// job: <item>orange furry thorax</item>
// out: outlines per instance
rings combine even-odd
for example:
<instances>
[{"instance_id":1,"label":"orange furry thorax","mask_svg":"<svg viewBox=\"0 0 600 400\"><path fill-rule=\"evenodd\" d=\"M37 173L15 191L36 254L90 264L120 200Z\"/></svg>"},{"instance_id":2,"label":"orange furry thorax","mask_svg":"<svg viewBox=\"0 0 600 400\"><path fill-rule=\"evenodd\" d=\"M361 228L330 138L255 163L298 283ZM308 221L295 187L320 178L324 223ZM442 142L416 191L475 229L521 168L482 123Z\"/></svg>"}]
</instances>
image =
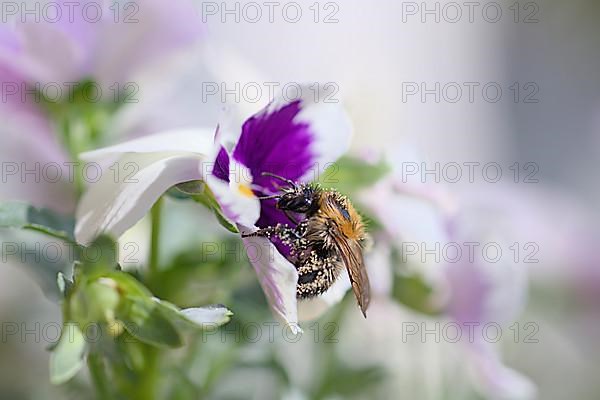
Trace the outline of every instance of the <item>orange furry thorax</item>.
<instances>
[{"instance_id":1,"label":"orange furry thorax","mask_svg":"<svg viewBox=\"0 0 600 400\"><path fill-rule=\"evenodd\" d=\"M340 231L346 238L359 241L365 238L365 229L362 219L349 200L344 196L337 192L331 191L324 191L321 195L319 200L320 204L319 208L323 218L331 220L338 226Z\"/></svg>"}]
</instances>

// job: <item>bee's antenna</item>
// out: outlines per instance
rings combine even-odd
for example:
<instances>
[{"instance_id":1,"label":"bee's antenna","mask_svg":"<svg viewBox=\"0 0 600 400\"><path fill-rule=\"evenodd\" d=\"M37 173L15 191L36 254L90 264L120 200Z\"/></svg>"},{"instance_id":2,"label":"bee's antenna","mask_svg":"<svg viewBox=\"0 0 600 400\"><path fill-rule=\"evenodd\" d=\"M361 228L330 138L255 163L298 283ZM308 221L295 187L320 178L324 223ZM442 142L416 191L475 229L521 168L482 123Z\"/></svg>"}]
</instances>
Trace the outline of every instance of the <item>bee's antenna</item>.
<instances>
[{"instance_id":1,"label":"bee's antenna","mask_svg":"<svg viewBox=\"0 0 600 400\"><path fill-rule=\"evenodd\" d=\"M274 173L266 172L262 172L261 175L264 176L270 176L285 182L291 186L295 188L296 186L295 182L294 182L291 180L275 174Z\"/></svg>"},{"instance_id":2,"label":"bee's antenna","mask_svg":"<svg viewBox=\"0 0 600 400\"><path fill-rule=\"evenodd\" d=\"M265 200L278 198L282 195L278 193L274 193L270 191L269 191L263 187L258 185L252 184L251 187L254 191L260 192L263 195L256 198L259 200Z\"/></svg>"},{"instance_id":3,"label":"bee's antenna","mask_svg":"<svg viewBox=\"0 0 600 400\"><path fill-rule=\"evenodd\" d=\"M267 196L257 197L258 200L266 200L278 198L282 195L276 194L278 195L273 195Z\"/></svg>"}]
</instances>

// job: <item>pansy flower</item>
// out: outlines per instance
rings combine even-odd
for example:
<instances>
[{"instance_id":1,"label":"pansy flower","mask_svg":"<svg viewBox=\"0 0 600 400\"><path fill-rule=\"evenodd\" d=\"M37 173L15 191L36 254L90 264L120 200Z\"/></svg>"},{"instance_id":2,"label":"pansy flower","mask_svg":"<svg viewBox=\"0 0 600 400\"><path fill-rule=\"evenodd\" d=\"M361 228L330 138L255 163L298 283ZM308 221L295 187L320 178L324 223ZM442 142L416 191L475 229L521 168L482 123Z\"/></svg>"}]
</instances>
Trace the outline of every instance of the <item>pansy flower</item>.
<instances>
[{"instance_id":1,"label":"pansy flower","mask_svg":"<svg viewBox=\"0 0 600 400\"><path fill-rule=\"evenodd\" d=\"M104 231L118 237L144 216L156 200L172 186L192 180L203 180L211 190L223 213L243 233L279 223L293 224L275 205L275 199L264 200L260 197L276 194L284 183L273 175L295 182L310 182L348 149L351 135L351 125L347 115L339 104L326 102L303 86L297 98L289 99L279 96L261 111L247 119L237 130L229 123L221 124L215 136L209 131L196 130L169 132L138 139L118 145L82 154L82 159L105 164L116 160L122 163L132 162L139 166L139 172L129 182L116 182L109 176L90 186L80 203L77 215L76 236L79 242L86 243ZM275 314L287 324L293 332L299 332L297 312L296 287L298 276L296 269L287 259L285 249L262 237L248 237L243 240L262 287Z\"/></svg>"},{"instance_id":2,"label":"pansy flower","mask_svg":"<svg viewBox=\"0 0 600 400\"><path fill-rule=\"evenodd\" d=\"M487 396L495 395L502 398L532 398L536 388L527 377L503 364L499 350L485 338L483 328L488 323L505 324L516 319L526 302L527 284L526 271L512 260L512 256L505 257L499 262L484 261L480 248L474 252L467 246L479 243L502 243L502 248L509 248L512 243L506 241L506 229L514 217L500 204L493 205L495 196L486 196L473 200L475 193L470 193L471 200L461 199L442 189L424 182L410 183L404 179L399 166L402 162L422 162L414 154L405 148L403 153L388 157L393 171L380 182L357 196L364 206L383 225L378 242L378 252L390 253L408 244L417 246L421 257L411 257L406 246L404 267L412 273L418 273L434 291L430 299L443 318L453 321L463 329L464 354L473 373L474 385ZM452 255L446 255L433 263L433 257L425 257L425 251L448 244L457 245L460 256L451 261ZM374 273L373 286L383 288ZM397 266L389 264L390 273L394 275ZM376 267L367 259L367 266L372 269ZM390 280L390 274L386 274L383 280ZM384 264L377 258L377 264Z\"/></svg>"}]
</instances>

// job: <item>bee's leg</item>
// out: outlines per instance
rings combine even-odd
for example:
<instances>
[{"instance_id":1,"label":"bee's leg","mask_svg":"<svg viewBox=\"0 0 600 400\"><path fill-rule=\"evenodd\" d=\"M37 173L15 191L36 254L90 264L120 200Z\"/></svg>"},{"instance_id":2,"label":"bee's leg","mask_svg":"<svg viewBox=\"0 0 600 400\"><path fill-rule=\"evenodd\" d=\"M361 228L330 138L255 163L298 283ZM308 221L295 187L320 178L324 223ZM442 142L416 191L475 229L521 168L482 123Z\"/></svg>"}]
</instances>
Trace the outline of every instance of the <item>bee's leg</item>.
<instances>
[{"instance_id":1,"label":"bee's leg","mask_svg":"<svg viewBox=\"0 0 600 400\"><path fill-rule=\"evenodd\" d=\"M269 238L273 236L277 236L283 240L287 238L297 238L298 235L295 229L285 224L277 224L276 226L270 227L262 228L254 232L247 234L242 234L242 238L251 237L265 237Z\"/></svg>"},{"instance_id":2,"label":"bee's leg","mask_svg":"<svg viewBox=\"0 0 600 400\"><path fill-rule=\"evenodd\" d=\"M252 237L270 237L276 233L276 227L265 227L267 228L262 228L255 231L251 233L242 233L241 237L243 238Z\"/></svg>"},{"instance_id":3,"label":"bee's leg","mask_svg":"<svg viewBox=\"0 0 600 400\"><path fill-rule=\"evenodd\" d=\"M297 287L297 297L301 299L310 298L321 294L328 290L338 277L342 268L338 258L333 255L320 255L313 251L303 261L297 268L299 276Z\"/></svg>"}]
</instances>

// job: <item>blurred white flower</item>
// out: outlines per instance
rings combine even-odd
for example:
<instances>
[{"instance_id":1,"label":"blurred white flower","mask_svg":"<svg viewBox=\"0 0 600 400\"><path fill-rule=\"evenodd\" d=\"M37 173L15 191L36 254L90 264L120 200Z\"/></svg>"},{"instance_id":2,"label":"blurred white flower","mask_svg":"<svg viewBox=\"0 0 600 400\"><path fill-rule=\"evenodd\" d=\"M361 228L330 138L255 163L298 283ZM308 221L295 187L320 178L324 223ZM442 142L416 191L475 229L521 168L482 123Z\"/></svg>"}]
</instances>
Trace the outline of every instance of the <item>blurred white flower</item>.
<instances>
[{"instance_id":1,"label":"blurred white flower","mask_svg":"<svg viewBox=\"0 0 600 400\"><path fill-rule=\"evenodd\" d=\"M434 289L433 300L444 313L443 318L449 318L462 326L464 332L468 332L469 324L476 324L475 337L479 340L465 341L465 348L472 370L477 371L474 385L482 390L485 395L494 398L529 399L535 395L535 388L529 380L501 363L498 351L482 337L482 327L489 323L504 325L515 320L524 307L527 291L527 270L513 261L513 254L505 254L498 263L485 261L481 255L481 246L491 242L507 251L512 244L507 217L508 210L493 202L491 196L478 196L476 201L459 201L442 188L426 183L405 183L398 167L402 162L415 161L414 152L405 151L388 159L392 169L392 173L374 186L366 189L360 199L365 208L384 226L380 244L404 252L408 243L414 244L419 249L421 257L403 258L409 261L405 266L412 272L422 276ZM462 250L458 261L448 260L440 254L435 257L423 257L424 249L440 249L451 243ZM467 243L477 243L478 249L473 258ZM378 275L373 275L373 286L386 286L377 282ZM380 248L376 250L389 255L389 250ZM383 274L381 279L390 279Z\"/></svg>"},{"instance_id":2,"label":"blurred white flower","mask_svg":"<svg viewBox=\"0 0 600 400\"><path fill-rule=\"evenodd\" d=\"M44 85L48 83L61 84L92 78L105 90L115 83L124 83L139 71L159 61L164 62L163 58L196 42L203 35L204 28L191 1L179 1L169 5L157 0L146 0L136 5L135 20L129 20L125 15L117 16L110 2L100 3L88 0L76 4L83 9L90 5L103 8L99 11L99 20L87 17L85 12L66 13L53 22L45 18L40 22L18 20L16 26L3 25L0 30L0 65L11 71L18 72L26 83ZM69 1L60 0L56 2L58 8L68 10Z\"/></svg>"},{"instance_id":3,"label":"blurred white flower","mask_svg":"<svg viewBox=\"0 0 600 400\"><path fill-rule=\"evenodd\" d=\"M152 89L158 81L162 90L165 81L172 81L177 74L177 59L193 50L203 37L204 28L191 2L181 1L170 4L157 0L141 1L136 9L134 24L125 17L130 14L122 12L118 19L110 2L87 1L76 3L60 0L55 6L63 11L57 21L43 20L36 23L32 18L0 26L0 80L3 98L0 104L0 117L6 122L0 129L0 158L10 164L0 190L0 200L17 200L67 213L73 212L76 196L74 175L80 174L70 163L74 159L75 145L87 148L98 144L89 138L92 125L104 125L104 141L114 139L111 135L132 136L132 131L118 127L109 129L109 125L122 119L114 113L136 117L137 124L130 120L129 127L136 127L136 135L154 130L147 118L155 112L144 107L143 102L152 97ZM88 19L83 11L89 4L93 10L101 6L100 20ZM159 106L171 102L172 96L163 96L163 103L152 104L162 110L164 121L173 108ZM88 87L87 100L77 99L73 92ZM93 115L83 115L82 106L91 109L103 110ZM64 111L50 111L45 97L52 100L54 108L59 107ZM69 135L62 132L69 123ZM77 8L75 12L66 12L73 6ZM113 119L106 120L107 111ZM166 128L164 124L154 128Z\"/></svg>"}]
</instances>

